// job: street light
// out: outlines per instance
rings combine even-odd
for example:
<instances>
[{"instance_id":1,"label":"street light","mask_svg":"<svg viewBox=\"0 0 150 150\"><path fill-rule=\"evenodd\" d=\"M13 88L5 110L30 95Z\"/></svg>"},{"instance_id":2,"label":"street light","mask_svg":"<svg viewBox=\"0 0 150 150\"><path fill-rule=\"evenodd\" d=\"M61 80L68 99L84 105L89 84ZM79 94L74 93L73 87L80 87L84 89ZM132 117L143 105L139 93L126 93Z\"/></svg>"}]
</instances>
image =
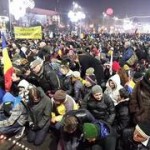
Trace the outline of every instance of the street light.
<instances>
[{"instance_id":1,"label":"street light","mask_svg":"<svg viewBox=\"0 0 150 150\"><path fill-rule=\"evenodd\" d=\"M82 10L81 5L80 7L77 3L73 2L73 6L72 11L71 9L68 13L68 18L69 18L71 22L75 23L80 22L80 34L81 32L81 22L80 21L86 18L86 16L84 12Z\"/></svg>"},{"instance_id":2,"label":"street light","mask_svg":"<svg viewBox=\"0 0 150 150\"><path fill-rule=\"evenodd\" d=\"M18 20L26 14L26 9L28 8L33 9L35 5L34 1L32 0L11 0L13 1L9 0L9 10L10 14L11 14L16 18L14 19Z\"/></svg>"}]
</instances>

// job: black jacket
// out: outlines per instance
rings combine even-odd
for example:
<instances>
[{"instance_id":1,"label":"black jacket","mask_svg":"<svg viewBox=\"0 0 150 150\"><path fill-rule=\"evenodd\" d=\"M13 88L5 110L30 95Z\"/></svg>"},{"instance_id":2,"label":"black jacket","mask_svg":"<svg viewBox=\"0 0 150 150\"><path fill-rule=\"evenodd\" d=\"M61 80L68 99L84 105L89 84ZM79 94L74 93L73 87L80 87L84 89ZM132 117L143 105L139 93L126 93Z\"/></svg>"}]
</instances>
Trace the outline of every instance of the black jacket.
<instances>
[{"instance_id":1,"label":"black jacket","mask_svg":"<svg viewBox=\"0 0 150 150\"><path fill-rule=\"evenodd\" d=\"M108 123L112 124L115 118L115 108L114 104L112 100L108 95L104 94L101 100L101 101L94 100L96 99L92 96L91 92L90 94L86 95L82 102L81 103L81 108L83 108L89 110L94 117L99 120L103 120L107 122Z\"/></svg>"},{"instance_id":2,"label":"black jacket","mask_svg":"<svg viewBox=\"0 0 150 150\"><path fill-rule=\"evenodd\" d=\"M77 118L79 125L78 123L78 127L77 129L74 133L70 134L67 133L63 131L63 125L60 130L61 130L61 141L63 145L64 150L72 150L74 146L77 147L77 146L82 139L82 128L83 124L87 122L87 123L91 123L93 122L94 124L95 120L95 119L89 111L84 109L81 109L77 110L72 110L67 113L64 117L64 118L69 115L70 116L75 116Z\"/></svg>"},{"instance_id":3,"label":"black jacket","mask_svg":"<svg viewBox=\"0 0 150 150\"><path fill-rule=\"evenodd\" d=\"M36 76L38 77L36 78L40 86L43 88L44 92L50 91L54 92L53 93L59 89L60 89L61 84L57 74L56 73L49 64L50 63L46 62L43 64L42 71L42 72L40 76Z\"/></svg>"},{"instance_id":4,"label":"black jacket","mask_svg":"<svg viewBox=\"0 0 150 150\"><path fill-rule=\"evenodd\" d=\"M98 60L92 56L90 55L81 54L80 56L79 54L79 60L81 67L81 76L84 77L85 77L86 69L90 68L88 67L93 67L95 71L94 73L95 73L96 78L99 85L101 85L101 84L104 80L104 75L103 68L99 60Z\"/></svg>"},{"instance_id":5,"label":"black jacket","mask_svg":"<svg viewBox=\"0 0 150 150\"><path fill-rule=\"evenodd\" d=\"M115 107L116 111L116 115L115 120L113 124L114 129L118 132L116 133L121 133L123 129L130 126L130 120L129 105L129 101L123 101L121 102L117 105Z\"/></svg>"}]
</instances>

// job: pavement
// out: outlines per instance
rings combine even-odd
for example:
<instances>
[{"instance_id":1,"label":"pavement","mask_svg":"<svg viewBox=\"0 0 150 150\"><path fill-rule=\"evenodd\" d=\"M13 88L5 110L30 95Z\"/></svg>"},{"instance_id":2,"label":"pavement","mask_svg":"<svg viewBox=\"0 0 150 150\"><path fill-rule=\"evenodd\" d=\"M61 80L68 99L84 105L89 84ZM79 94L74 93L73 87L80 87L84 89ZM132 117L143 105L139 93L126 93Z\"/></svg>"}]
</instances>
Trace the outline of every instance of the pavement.
<instances>
[{"instance_id":1,"label":"pavement","mask_svg":"<svg viewBox=\"0 0 150 150\"><path fill-rule=\"evenodd\" d=\"M43 144L39 146L35 146L31 143L29 143L28 144L27 139L25 135L21 138L19 139L15 139L15 137L14 136L1 140L0 141L0 150L51 150L49 149L50 139L50 134L48 134Z\"/></svg>"}]
</instances>

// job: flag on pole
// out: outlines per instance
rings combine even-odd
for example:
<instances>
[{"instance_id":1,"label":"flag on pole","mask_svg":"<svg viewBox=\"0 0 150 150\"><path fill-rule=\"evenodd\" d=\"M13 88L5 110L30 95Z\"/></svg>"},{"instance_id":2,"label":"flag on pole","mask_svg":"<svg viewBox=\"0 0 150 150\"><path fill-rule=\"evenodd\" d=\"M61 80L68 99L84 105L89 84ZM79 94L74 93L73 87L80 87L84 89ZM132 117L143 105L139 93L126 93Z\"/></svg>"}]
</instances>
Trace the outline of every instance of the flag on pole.
<instances>
[{"instance_id":1,"label":"flag on pole","mask_svg":"<svg viewBox=\"0 0 150 150\"><path fill-rule=\"evenodd\" d=\"M112 67L113 61L113 52L112 50L110 61L110 75L114 74L113 73Z\"/></svg>"},{"instance_id":2,"label":"flag on pole","mask_svg":"<svg viewBox=\"0 0 150 150\"><path fill-rule=\"evenodd\" d=\"M3 59L4 71L3 69L4 73L4 79L5 89L6 91L10 91L10 90L12 83L12 75L14 71L12 64L12 63L8 54L8 51L6 45L6 41L4 35L4 34L1 35L2 41L2 50L3 48L2 53Z\"/></svg>"}]
</instances>

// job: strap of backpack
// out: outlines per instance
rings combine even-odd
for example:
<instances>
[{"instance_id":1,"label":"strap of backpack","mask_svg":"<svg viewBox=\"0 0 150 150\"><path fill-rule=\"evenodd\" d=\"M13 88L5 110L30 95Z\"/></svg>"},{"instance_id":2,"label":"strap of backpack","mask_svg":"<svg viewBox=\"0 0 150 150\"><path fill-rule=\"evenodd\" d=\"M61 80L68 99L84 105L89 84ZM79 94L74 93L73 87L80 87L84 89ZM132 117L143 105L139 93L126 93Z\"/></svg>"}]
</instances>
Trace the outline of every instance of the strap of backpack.
<instances>
[{"instance_id":1,"label":"strap of backpack","mask_svg":"<svg viewBox=\"0 0 150 150\"><path fill-rule=\"evenodd\" d=\"M35 120L32 112L30 108L21 100L21 102L26 109L30 116L33 123L35 123Z\"/></svg>"}]
</instances>

